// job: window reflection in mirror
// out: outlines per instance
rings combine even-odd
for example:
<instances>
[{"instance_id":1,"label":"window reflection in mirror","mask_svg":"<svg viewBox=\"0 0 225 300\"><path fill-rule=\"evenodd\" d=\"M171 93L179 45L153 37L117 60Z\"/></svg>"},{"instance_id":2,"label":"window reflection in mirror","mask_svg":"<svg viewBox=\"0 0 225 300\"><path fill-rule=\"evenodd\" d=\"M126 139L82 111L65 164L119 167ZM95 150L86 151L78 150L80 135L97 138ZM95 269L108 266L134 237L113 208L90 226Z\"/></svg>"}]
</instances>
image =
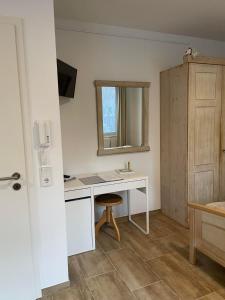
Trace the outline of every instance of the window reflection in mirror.
<instances>
[{"instance_id":1,"label":"window reflection in mirror","mask_svg":"<svg viewBox=\"0 0 225 300\"><path fill-rule=\"evenodd\" d=\"M150 149L148 142L148 126L149 104L149 89L150 83L148 82L109 81L95 80L97 103L97 114L98 136L98 155L107 155L120 153L149 151Z\"/></svg>"},{"instance_id":2,"label":"window reflection in mirror","mask_svg":"<svg viewBox=\"0 0 225 300\"><path fill-rule=\"evenodd\" d=\"M109 148L127 146L141 146L142 144L142 88L128 87L102 87L102 102L103 124L104 144L104 148Z\"/></svg>"}]
</instances>

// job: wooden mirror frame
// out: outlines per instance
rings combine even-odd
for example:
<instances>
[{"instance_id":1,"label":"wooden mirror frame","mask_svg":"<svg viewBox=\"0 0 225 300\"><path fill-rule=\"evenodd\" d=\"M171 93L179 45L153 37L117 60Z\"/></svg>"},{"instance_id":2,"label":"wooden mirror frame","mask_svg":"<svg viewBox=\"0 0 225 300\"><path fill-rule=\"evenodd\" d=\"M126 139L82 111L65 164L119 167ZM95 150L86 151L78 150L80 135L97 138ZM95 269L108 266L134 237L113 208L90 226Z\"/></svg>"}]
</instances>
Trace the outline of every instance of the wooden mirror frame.
<instances>
[{"instance_id":1,"label":"wooden mirror frame","mask_svg":"<svg viewBox=\"0 0 225 300\"><path fill-rule=\"evenodd\" d=\"M114 81L96 80L94 82L96 89L97 113L97 120L98 142L98 148L97 155L99 156L117 154L128 153L143 152L150 151L149 140L148 142L149 130L149 92L150 82L143 82L121 81ZM102 87L124 87L139 88L143 88L142 109L142 146L121 147L109 148L105 149L104 146L103 122L102 112Z\"/></svg>"}]
</instances>

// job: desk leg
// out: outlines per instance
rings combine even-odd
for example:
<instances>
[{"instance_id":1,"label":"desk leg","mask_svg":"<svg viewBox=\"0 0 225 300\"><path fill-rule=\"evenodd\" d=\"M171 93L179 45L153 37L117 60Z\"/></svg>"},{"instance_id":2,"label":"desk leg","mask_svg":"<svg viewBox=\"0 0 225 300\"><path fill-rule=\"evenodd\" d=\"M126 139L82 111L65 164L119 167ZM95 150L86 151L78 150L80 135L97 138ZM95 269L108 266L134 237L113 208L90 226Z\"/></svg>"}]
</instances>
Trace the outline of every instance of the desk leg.
<instances>
[{"instance_id":1,"label":"desk leg","mask_svg":"<svg viewBox=\"0 0 225 300\"><path fill-rule=\"evenodd\" d=\"M91 207L92 211L92 249L94 250L96 249L95 236L95 202L93 188L91 188L91 203L92 209Z\"/></svg>"},{"instance_id":2,"label":"desk leg","mask_svg":"<svg viewBox=\"0 0 225 300\"><path fill-rule=\"evenodd\" d=\"M131 200L130 193L129 189L127 192L128 210L129 221L141 231L145 234L149 234L149 210L148 206L149 202L148 189L148 182L146 182L145 194L146 196L146 230L145 230L132 219L131 210Z\"/></svg>"}]
</instances>

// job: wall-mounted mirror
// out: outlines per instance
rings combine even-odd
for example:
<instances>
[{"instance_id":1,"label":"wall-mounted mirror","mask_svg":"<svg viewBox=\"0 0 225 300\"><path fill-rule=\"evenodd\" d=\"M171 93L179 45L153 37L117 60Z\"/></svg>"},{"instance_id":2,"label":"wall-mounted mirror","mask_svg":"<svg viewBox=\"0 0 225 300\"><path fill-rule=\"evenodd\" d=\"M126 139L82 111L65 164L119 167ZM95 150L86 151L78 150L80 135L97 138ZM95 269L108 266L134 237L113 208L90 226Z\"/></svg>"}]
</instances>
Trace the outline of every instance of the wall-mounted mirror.
<instances>
[{"instance_id":1,"label":"wall-mounted mirror","mask_svg":"<svg viewBox=\"0 0 225 300\"><path fill-rule=\"evenodd\" d=\"M148 117L149 111L149 92L150 82L136 82L114 81L109 81L97 80L95 82L97 102L97 115L98 137L98 155L106 155L137 152L149 151L150 149L148 142L148 133L149 121Z\"/></svg>"}]
</instances>

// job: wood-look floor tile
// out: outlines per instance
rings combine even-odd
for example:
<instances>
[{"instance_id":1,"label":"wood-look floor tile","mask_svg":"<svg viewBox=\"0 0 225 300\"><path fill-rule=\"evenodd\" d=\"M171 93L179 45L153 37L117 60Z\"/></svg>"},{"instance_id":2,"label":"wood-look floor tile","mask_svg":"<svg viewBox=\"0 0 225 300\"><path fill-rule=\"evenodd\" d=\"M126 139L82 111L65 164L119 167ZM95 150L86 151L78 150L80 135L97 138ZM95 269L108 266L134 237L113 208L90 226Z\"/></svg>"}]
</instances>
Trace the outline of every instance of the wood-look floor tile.
<instances>
[{"instance_id":1,"label":"wood-look floor tile","mask_svg":"<svg viewBox=\"0 0 225 300\"><path fill-rule=\"evenodd\" d=\"M161 213L158 214L152 217L152 219L163 224L163 227L165 227L172 231L174 233L180 234L188 239L189 237L189 230L175 221L169 218Z\"/></svg>"},{"instance_id":2,"label":"wood-look floor tile","mask_svg":"<svg viewBox=\"0 0 225 300\"><path fill-rule=\"evenodd\" d=\"M161 281L150 285L135 291L134 292L135 295L138 300L179 300L178 296L176 295L174 291L171 290L165 283Z\"/></svg>"},{"instance_id":3,"label":"wood-look floor tile","mask_svg":"<svg viewBox=\"0 0 225 300\"><path fill-rule=\"evenodd\" d=\"M84 275L79 264L77 260L72 257L70 257L69 262L69 275L70 283L71 287L75 287L75 288L79 289L80 292L83 298L84 299L88 299L86 300L92 299L91 294L84 279Z\"/></svg>"},{"instance_id":4,"label":"wood-look floor tile","mask_svg":"<svg viewBox=\"0 0 225 300\"><path fill-rule=\"evenodd\" d=\"M168 253L174 252L182 256L187 260L188 260L189 254L189 241L183 236L176 233L177 234L172 234L168 236L163 237L156 240L154 240L157 244L160 249L164 249L167 250Z\"/></svg>"},{"instance_id":5,"label":"wood-look floor tile","mask_svg":"<svg viewBox=\"0 0 225 300\"><path fill-rule=\"evenodd\" d=\"M60 291L53 295L53 296L52 300L92 300L93 298L91 295L91 293L87 294L83 293L82 288L81 290L79 286L77 287L72 287L64 289Z\"/></svg>"},{"instance_id":6,"label":"wood-look floor tile","mask_svg":"<svg viewBox=\"0 0 225 300\"><path fill-rule=\"evenodd\" d=\"M121 243L123 247L129 248L135 251L137 255L138 255L144 260L150 260L161 256L167 253L168 253L168 249L164 247L159 245L157 241L153 240L150 240L147 236L143 234L137 229L132 225L131 226L129 222L125 224L121 224Z\"/></svg>"},{"instance_id":7,"label":"wood-look floor tile","mask_svg":"<svg viewBox=\"0 0 225 300\"><path fill-rule=\"evenodd\" d=\"M113 251L108 254L112 262L119 274L121 278L126 284L131 291L147 285L154 282L159 281L159 279L151 270L150 266L144 262L141 258L128 248L124 248L124 249Z\"/></svg>"},{"instance_id":8,"label":"wood-look floor tile","mask_svg":"<svg viewBox=\"0 0 225 300\"><path fill-rule=\"evenodd\" d=\"M80 264L79 264L76 256L71 256L70 258L69 256L68 265L69 274L70 284L72 285L76 284L82 280L83 280L84 277L81 269Z\"/></svg>"},{"instance_id":9,"label":"wood-look floor tile","mask_svg":"<svg viewBox=\"0 0 225 300\"><path fill-rule=\"evenodd\" d=\"M199 300L223 300L225 299L218 294L219 293L214 292L210 294L202 297L200 298L197 299Z\"/></svg>"},{"instance_id":10,"label":"wood-look floor tile","mask_svg":"<svg viewBox=\"0 0 225 300\"><path fill-rule=\"evenodd\" d=\"M170 228L166 227L165 227L164 223L157 220L156 219L152 220L150 215L149 224L150 224L149 231L149 237L152 239L154 239L167 236L171 234L173 234L173 232ZM146 221L145 216L140 215L142 216L136 215L138 216L134 216L133 218L141 227L145 229L146 223Z\"/></svg>"},{"instance_id":11,"label":"wood-look floor tile","mask_svg":"<svg viewBox=\"0 0 225 300\"><path fill-rule=\"evenodd\" d=\"M81 281L79 285L78 285L80 292L81 290L82 295L85 300L92 300L93 298L89 289L87 285L86 281Z\"/></svg>"},{"instance_id":12,"label":"wood-look floor tile","mask_svg":"<svg viewBox=\"0 0 225 300\"><path fill-rule=\"evenodd\" d=\"M189 246L189 239L187 240L185 236L184 236L180 234L175 233L162 237L157 239L158 241L162 241L162 246L166 246L168 248L173 251L174 249L175 251L174 246L175 245L180 248L183 248Z\"/></svg>"},{"instance_id":13,"label":"wood-look floor tile","mask_svg":"<svg viewBox=\"0 0 225 300\"><path fill-rule=\"evenodd\" d=\"M225 289L224 288L222 289L218 289L216 292L221 296L222 296L223 299L225 299Z\"/></svg>"},{"instance_id":14,"label":"wood-look floor tile","mask_svg":"<svg viewBox=\"0 0 225 300\"><path fill-rule=\"evenodd\" d=\"M108 258L107 258L103 252L98 249L94 250L96 251L92 251L80 254L73 257L73 260L74 264L80 266L78 267L81 271L84 278L86 278L92 276L94 276L105 273L113 271L114 269Z\"/></svg>"},{"instance_id":15,"label":"wood-look floor tile","mask_svg":"<svg viewBox=\"0 0 225 300\"><path fill-rule=\"evenodd\" d=\"M152 267L153 271L168 285L177 293L177 295L183 299L187 299L189 300L198 298L204 296L213 292L212 286L205 280L200 276L198 274L194 273L190 266L178 256L174 254L168 254L149 262Z\"/></svg>"},{"instance_id":16,"label":"wood-look floor tile","mask_svg":"<svg viewBox=\"0 0 225 300\"><path fill-rule=\"evenodd\" d=\"M41 298L37 300L53 300L53 296L51 295L47 295L49 296L44 296Z\"/></svg>"},{"instance_id":17,"label":"wood-look floor tile","mask_svg":"<svg viewBox=\"0 0 225 300\"><path fill-rule=\"evenodd\" d=\"M155 239L165 237L170 235L173 234L172 230L169 229L169 228L161 226L158 226L157 223L153 222L150 225L149 233L149 237L152 239Z\"/></svg>"},{"instance_id":18,"label":"wood-look floor tile","mask_svg":"<svg viewBox=\"0 0 225 300\"><path fill-rule=\"evenodd\" d=\"M134 297L122 280L118 276L117 272L112 272L105 274L101 275L87 279L87 284L91 292L94 299L95 300L134 300Z\"/></svg>"},{"instance_id":19,"label":"wood-look floor tile","mask_svg":"<svg viewBox=\"0 0 225 300\"><path fill-rule=\"evenodd\" d=\"M192 266L188 260L188 241L189 231L185 228L160 213L150 213L150 235L146 236L125 219L119 225L121 236L120 244L108 235L100 233L97 242L97 250L92 252L80 254L69 258L69 270L71 287L57 292L52 296L43 297L43 300L109 300L120 300L134 299L134 296L127 286L128 285L133 291L133 286L139 286L147 280L145 276L139 275L140 271L140 267L134 268L136 264L136 259L143 262L150 267L150 271L160 278L160 283L158 281L141 288L134 291L136 299L158 299L172 299L176 300L176 296L170 298L170 293L175 292L180 300L190 300L194 299L209 300L213 299L218 300L225 299L225 269L202 254L198 253L198 260L196 266ZM145 219L144 215L138 217L140 223L144 224ZM132 250L135 258L128 261L129 254ZM128 249L127 253L123 252L125 248ZM115 254L118 250L119 258ZM114 256L114 260L107 256ZM118 267L118 272L114 270Z\"/></svg>"},{"instance_id":20,"label":"wood-look floor tile","mask_svg":"<svg viewBox=\"0 0 225 300\"><path fill-rule=\"evenodd\" d=\"M150 217L154 220L157 220L163 222L165 224L167 225L165 226L171 225L180 226L179 223L178 223L172 219L163 214L163 213L160 212Z\"/></svg>"},{"instance_id":21,"label":"wood-look floor tile","mask_svg":"<svg viewBox=\"0 0 225 300\"><path fill-rule=\"evenodd\" d=\"M121 249L121 243L116 240L110 234L107 230L108 229L104 229L104 231L100 231L96 240L99 245L104 252L110 251L116 249Z\"/></svg>"},{"instance_id":22,"label":"wood-look floor tile","mask_svg":"<svg viewBox=\"0 0 225 300\"><path fill-rule=\"evenodd\" d=\"M197 265L191 267L196 274L198 274L207 281L208 281L215 291L216 291L220 294L225 298L225 268L220 265L212 260L208 257L200 253L198 253Z\"/></svg>"}]
</instances>

